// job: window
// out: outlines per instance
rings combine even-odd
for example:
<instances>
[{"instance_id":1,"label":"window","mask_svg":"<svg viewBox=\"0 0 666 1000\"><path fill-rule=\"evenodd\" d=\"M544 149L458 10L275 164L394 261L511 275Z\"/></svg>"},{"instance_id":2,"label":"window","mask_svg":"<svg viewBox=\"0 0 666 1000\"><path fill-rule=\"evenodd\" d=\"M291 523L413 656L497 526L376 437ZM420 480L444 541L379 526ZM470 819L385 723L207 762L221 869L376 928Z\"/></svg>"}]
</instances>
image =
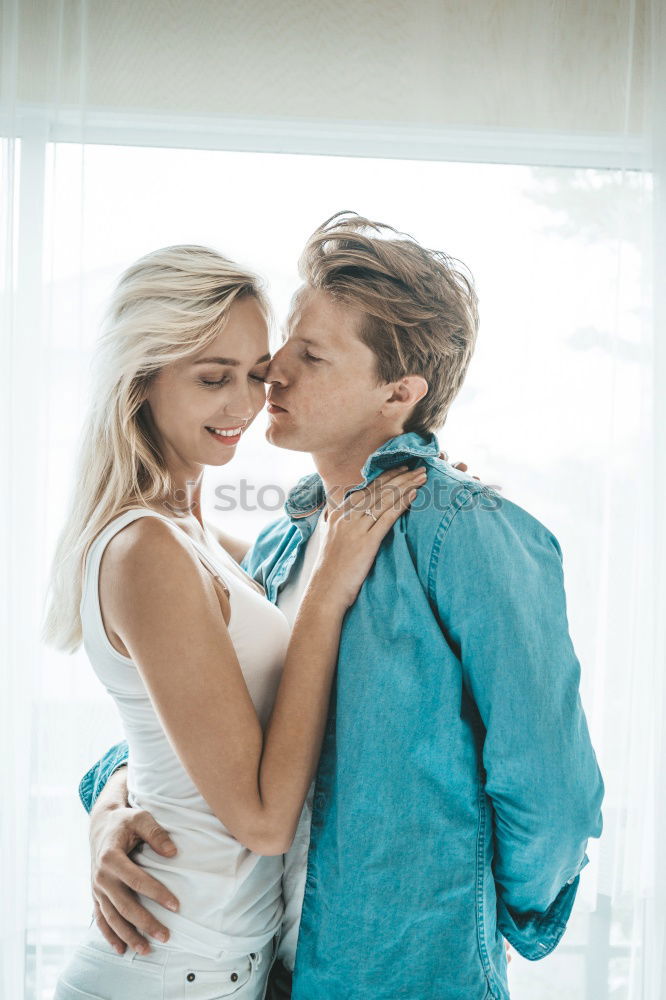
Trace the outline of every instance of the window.
<instances>
[{"instance_id":1,"label":"window","mask_svg":"<svg viewBox=\"0 0 666 1000\"><path fill-rule=\"evenodd\" d=\"M556 533L564 549L570 624L583 671L583 694L595 746L604 748L606 830L620 835L624 802L615 785L623 770L622 745L611 740L613 711L605 733L595 727L595 674L603 660L612 674L616 718L625 712L623 666L628 637L601 629L609 606L621 613L623 567L631 568L631 532L624 535L625 548L608 552L608 522L630 508L634 483L607 481L608 441L626 457L639 441L649 400L642 316L643 281L638 228L640 209L650 194L645 176L620 171L130 147L57 144L48 146L45 193L44 292L51 347L51 377L56 388L48 423L48 468L43 472L49 541L54 543L72 481L72 460L85 401L87 367L104 304L121 270L145 251L181 242L209 244L270 278L269 292L282 319L298 281L295 262L306 238L318 223L340 209L353 209L390 224L465 261L477 281L482 321L479 342L466 383L439 438L454 460L464 459L484 481L502 485L506 496L530 510ZM121 734L113 704L92 674L83 652L69 659L44 650L38 699L34 703L36 741L32 779L30 915L28 943L29 996L48 997L66 955L90 917L87 829L75 792L82 771ZM536 966L514 957L511 974L516 1000L601 1000L601 996L625 996L632 908L609 907L610 890L594 842L570 927L560 949ZM231 467L209 471L203 494L208 515L248 539L279 513L251 502L221 512L215 488L241 482L285 490L312 467L308 456L275 451L264 441L259 419Z\"/></svg>"}]
</instances>

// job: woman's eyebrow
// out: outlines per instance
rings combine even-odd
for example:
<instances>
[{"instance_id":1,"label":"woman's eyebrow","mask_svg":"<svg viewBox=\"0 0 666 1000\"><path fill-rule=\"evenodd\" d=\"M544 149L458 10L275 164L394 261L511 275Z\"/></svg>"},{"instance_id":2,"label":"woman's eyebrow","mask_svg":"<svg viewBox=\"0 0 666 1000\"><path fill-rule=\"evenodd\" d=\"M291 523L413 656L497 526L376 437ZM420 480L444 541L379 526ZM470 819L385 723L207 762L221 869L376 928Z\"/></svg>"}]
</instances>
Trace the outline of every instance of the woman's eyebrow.
<instances>
[{"instance_id":1,"label":"woman's eyebrow","mask_svg":"<svg viewBox=\"0 0 666 1000\"><path fill-rule=\"evenodd\" d=\"M237 359L225 358L216 356L196 360L192 363L197 364L209 364L214 363L227 366L236 367L240 365L240 363ZM254 363L259 364L270 361L271 357L270 354L265 354Z\"/></svg>"}]
</instances>

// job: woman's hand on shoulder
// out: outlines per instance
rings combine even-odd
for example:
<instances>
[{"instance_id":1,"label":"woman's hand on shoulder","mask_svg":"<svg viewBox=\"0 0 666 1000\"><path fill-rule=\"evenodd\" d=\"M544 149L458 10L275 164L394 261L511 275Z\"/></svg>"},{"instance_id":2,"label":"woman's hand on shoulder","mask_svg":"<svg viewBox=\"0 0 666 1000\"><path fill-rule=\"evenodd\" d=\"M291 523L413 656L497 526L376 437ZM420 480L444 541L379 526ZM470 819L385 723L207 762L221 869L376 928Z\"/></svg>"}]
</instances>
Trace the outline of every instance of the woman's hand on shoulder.
<instances>
[{"instance_id":1,"label":"woman's hand on shoulder","mask_svg":"<svg viewBox=\"0 0 666 1000\"><path fill-rule=\"evenodd\" d=\"M407 510L427 478L425 466L410 470L404 466L386 471L366 487L353 493L329 515L327 533L314 576L316 585L325 588L327 601L338 599L343 611L353 604L363 583L371 568L383 539L402 514Z\"/></svg>"}]
</instances>

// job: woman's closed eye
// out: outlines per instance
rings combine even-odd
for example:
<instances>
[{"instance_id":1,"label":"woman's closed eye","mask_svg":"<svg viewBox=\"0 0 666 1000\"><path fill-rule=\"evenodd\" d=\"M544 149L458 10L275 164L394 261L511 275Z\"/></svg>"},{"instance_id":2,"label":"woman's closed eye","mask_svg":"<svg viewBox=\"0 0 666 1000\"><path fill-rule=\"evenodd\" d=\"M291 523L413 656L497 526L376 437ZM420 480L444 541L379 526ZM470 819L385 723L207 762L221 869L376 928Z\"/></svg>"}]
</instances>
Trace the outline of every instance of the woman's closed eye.
<instances>
[{"instance_id":1,"label":"woman's closed eye","mask_svg":"<svg viewBox=\"0 0 666 1000\"><path fill-rule=\"evenodd\" d=\"M304 353L304 357L307 361L315 363L321 362L323 359L315 356L310 353L307 349Z\"/></svg>"},{"instance_id":2,"label":"woman's closed eye","mask_svg":"<svg viewBox=\"0 0 666 1000\"><path fill-rule=\"evenodd\" d=\"M215 387L219 387L225 385L230 381L230 376L225 375L220 378L214 380L210 380L203 378L199 379L200 384L206 386Z\"/></svg>"},{"instance_id":3,"label":"woman's closed eye","mask_svg":"<svg viewBox=\"0 0 666 1000\"><path fill-rule=\"evenodd\" d=\"M231 381L231 376L225 375L218 379L211 380L203 378L198 379L201 385L212 387L221 387L227 384ZM255 372L250 374L248 377L251 381L263 384L266 378L267 370L261 373Z\"/></svg>"}]
</instances>

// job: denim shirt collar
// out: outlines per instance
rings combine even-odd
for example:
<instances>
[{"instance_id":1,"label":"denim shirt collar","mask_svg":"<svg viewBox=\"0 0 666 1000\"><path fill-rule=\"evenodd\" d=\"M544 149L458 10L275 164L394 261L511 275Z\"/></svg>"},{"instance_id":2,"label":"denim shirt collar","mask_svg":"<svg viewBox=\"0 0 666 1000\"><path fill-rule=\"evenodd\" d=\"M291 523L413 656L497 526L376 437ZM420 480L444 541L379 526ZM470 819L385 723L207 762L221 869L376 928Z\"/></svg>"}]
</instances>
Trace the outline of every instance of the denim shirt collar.
<instances>
[{"instance_id":1,"label":"denim shirt collar","mask_svg":"<svg viewBox=\"0 0 666 1000\"><path fill-rule=\"evenodd\" d=\"M432 433L424 437L415 432L407 432L390 439L368 457L361 471L362 481L347 491L347 495L362 488L387 469L402 464L410 464L413 460L437 458L440 453L440 448L436 436ZM311 533L317 518L310 518L321 510L326 500L324 485L319 475L315 473L303 477L289 494L285 506L285 512L292 520L297 522L306 537Z\"/></svg>"}]
</instances>

